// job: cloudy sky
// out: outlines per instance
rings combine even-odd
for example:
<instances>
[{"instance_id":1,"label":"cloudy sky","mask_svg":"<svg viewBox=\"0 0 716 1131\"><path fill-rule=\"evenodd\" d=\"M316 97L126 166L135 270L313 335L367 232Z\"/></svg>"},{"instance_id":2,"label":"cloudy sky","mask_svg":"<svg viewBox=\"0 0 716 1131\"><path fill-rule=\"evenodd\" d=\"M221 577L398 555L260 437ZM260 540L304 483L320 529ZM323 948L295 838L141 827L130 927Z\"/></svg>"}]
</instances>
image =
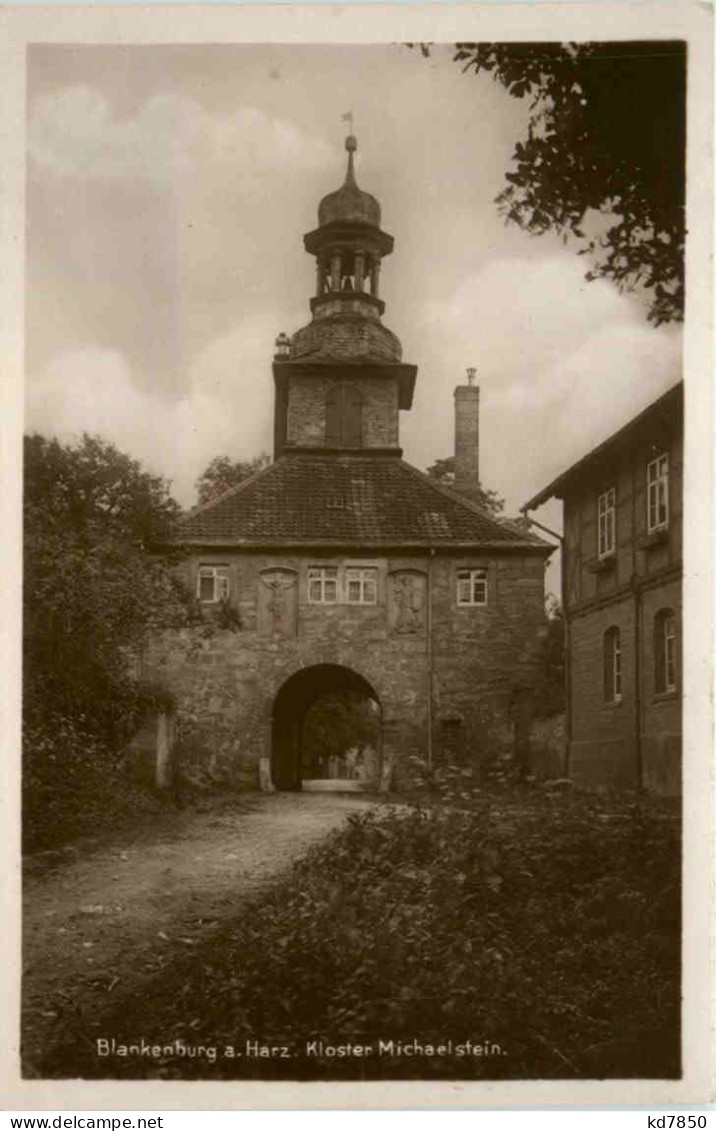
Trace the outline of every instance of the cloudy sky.
<instances>
[{"instance_id":1,"label":"cloudy sky","mask_svg":"<svg viewBox=\"0 0 716 1131\"><path fill-rule=\"evenodd\" d=\"M609 282L584 282L585 260L551 237L534 238L503 224L494 204L516 143L524 134L527 108L488 78L464 75L441 47L428 60L403 46L290 46L148 47L32 46L28 72L26 427L67 439L83 430L98 433L172 480L176 497L185 505L195 502L194 481L214 455L248 458L271 448L273 342L279 330L291 333L308 321L315 266L302 247L302 234L315 226L318 200L342 182L345 165L343 112L353 109L358 140L357 181L382 204L383 227L396 237L395 251L382 270L385 322L403 342L404 359L419 366L414 408L401 416L405 458L420 468L453 451L453 388L474 364L481 389L481 473L484 484L504 494L511 512L565 467L680 378L681 335L677 327L652 329L639 297L620 295ZM541 516L557 526L560 510L552 503Z\"/></svg>"}]
</instances>

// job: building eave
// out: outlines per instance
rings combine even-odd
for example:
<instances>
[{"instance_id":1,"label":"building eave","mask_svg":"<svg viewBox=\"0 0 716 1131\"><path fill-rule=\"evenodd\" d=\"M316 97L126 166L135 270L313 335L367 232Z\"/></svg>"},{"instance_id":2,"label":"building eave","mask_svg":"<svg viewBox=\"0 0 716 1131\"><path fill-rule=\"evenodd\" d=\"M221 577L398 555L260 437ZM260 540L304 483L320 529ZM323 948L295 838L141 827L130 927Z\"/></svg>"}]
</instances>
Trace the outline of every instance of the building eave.
<instances>
[{"instance_id":1,"label":"building eave","mask_svg":"<svg viewBox=\"0 0 716 1131\"><path fill-rule=\"evenodd\" d=\"M273 364L274 381L277 387L285 383L291 375L310 376L323 376L327 370L339 376L352 377L361 376L381 378L397 378L399 395L399 409L408 411L412 406L418 369L417 365L400 361L390 361L372 358L346 359L312 358L275 358Z\"/></svg>"},{"instance_id":2,"label":"building eave","mask_svg":"<svg viewBox=\"0 0 716 1131\"><path fill-rule=\"evenodd\" d=\"M616 432L611 435L562 473L521 507L522 513L536 509L553 497L563 500L566 489L579 478L595 467L609 455L611 451L627 445L652 416L656 416L672 399L676 407L683 394L683 382L680 381Z\"/></svg>"},{"instance_id":3,"label":"building eave","mask_svg":"<svg viewBox=\"0 0 716 1131\"><path fill-rule=\"evenodd\" d=\"M359 542L355 540L296 540L270 539L252 540L207 538L203 539L193 538L186 541L179 540L156 545L156 549L182 549L186 551L215 549L253 552L291 550L317 552L335 550L353 550L360 554L370 550L398 553L412 551L441 554L462 553L484 553L531 554L547 556L557 548L544 543L534 544L520 541L510 542L441 542L434 540L393 542L364 539Z\"/></svg>"}]
</instances>

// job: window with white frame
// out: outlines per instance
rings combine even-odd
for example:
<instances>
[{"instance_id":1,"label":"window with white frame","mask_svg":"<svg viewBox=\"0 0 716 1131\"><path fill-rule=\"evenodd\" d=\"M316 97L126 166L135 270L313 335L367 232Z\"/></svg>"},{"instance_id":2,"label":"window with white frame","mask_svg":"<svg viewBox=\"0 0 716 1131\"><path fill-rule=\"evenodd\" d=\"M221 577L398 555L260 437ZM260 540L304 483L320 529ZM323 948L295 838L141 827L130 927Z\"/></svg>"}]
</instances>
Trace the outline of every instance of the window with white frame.
<instances>
[{"instance_id":1,"label":"window with white frame","mask_svg":"<svg viewBox=\"0 0 716 1131\"><path fill-rule=\"evenodd\" d=\"M616 546L616 493L614 487L600 495L598 499L598 558L604 558L614 554Z\"/></svg>"},{"instance_id":2,"label":"window with white frame","mask_svg":"<svg viewBox=\"0 0 716 1131\"><path fill-rule=\"evenodd\" d=\"M203 603L218 603L229 599L229 571L228 566L212 565L201 565L198 570L197 581L197 599Z\"/></svg>"},{"instance_id":3,"label":"window with white frame","mask_svg":"<svg viewBox=\"0 0 716 1131\"><path fill-rule=\"evenodd\" d=\"M654 622L654 653L655 675L655 692L660 693L675 691L677 686L677 630L675 613L670 609L662 609L656 615Z\"/></svg>"},{"instance_id":4,"label":"window with white frame","mask_svg":"<svg viewBox=\"0 0 716 1131\"><path fill-rule=\"evenodd\" d=\"M619 629L613 625L604 633L604 697L607 702L620 702L622 698L622 660Z\"/></svg>"},{"instance_id":5,"label":"window with white frame","mask_svg":"<svg viewBox=\"0 0 716 1131\"><path fill-rule=\"evenodd\" d=\"M336 604L338 592L338 569L334 567L310 567L308 571L308 599L310 604Z\"/></svg>"},{"instance_id":6,"label":"window with white frame","mask_svg":"<svg viewBox=\"0 0 716 1131\"><path fill-rule=\"evenodd\" d=\"M487 604L488 594L488 575L486 569L466 569L457 571L457 604L461 606L483 606Z\"/></svg>"},{"instance_id":7,"label":"window with white frame","mask_svg":"<svg viewBox=\"0 0 716 1131\"><path fill-rule=\"evenodd\" d=\"M346 567L345 575L346 601L351 604L376 605L377 601L377 570L372 568Z\"/></svg>"},{"instance_id":8,"label":"window with white frame","mask_svg":"<svg viewBox=\"0 0 716 1131\"><path fill-rule=\"evenodd\" d=\"M662 454L649 463L647 469L647 483L648 533L667 528L669 515L669 459L668 454Z\"/></svg>"}]
</instances>

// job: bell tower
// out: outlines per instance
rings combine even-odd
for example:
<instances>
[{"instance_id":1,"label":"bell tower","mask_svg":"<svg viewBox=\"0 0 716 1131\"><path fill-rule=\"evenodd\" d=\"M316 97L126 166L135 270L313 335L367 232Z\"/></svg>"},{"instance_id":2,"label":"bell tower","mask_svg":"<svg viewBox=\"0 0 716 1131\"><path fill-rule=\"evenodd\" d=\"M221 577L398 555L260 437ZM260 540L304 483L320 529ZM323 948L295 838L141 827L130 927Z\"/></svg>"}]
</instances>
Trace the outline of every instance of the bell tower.
<instances>
[{"instance_id":1,"label":"bell tower","mask_svg":"<svg viewBox=\"0 0 716 1131\"><path fill-rule=\"evenodd\" d=\"M273 368L276 392L274 439L274 455L306 453L400 455L398 413L411 407L417 367L403 363L401 342L381 321L385 306L380 297L381 261L393 251L394 238L382 230L379 201L356 185L354 161L358 141L350 135L345 142L348 158L344 185L321 200L318 209L318 227L304 236L304 247L316 260L316 288L310 301L311 321L289 338L284 333L277 337Z\"/></svg>"}]
</instances>

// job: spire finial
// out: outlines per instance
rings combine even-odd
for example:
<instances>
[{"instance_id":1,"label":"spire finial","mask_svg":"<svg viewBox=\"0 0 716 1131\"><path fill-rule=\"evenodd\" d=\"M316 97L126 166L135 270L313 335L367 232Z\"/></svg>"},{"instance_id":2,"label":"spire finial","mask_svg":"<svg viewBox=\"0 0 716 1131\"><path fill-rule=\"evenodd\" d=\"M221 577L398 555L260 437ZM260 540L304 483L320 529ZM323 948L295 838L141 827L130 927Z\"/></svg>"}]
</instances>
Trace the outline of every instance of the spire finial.
<instances>
[{"instance_id":1,"label":"spire finial","mask_svg":"<svg viewBox=\"0 0 716 1131\"><path fill-rule=\"evenodd\" d=\"M345 185L356 185L355 177L353 156L357 148L357 141L353 133L354 124L353 121L353 112L349 111L341 116L341 120L348 122L350 131L349 135L345 138L345 147L348 153L348 163L345 181Z\"/></svg>"},{"instance_id":2,"label":"spire finial","mask_svg":"<svg viewBox=\"0 0 716 1131\"><path fill-rule=\"evenodd\" d=\"M467 374L468 384L471 388L474 384L476 373L476 368L474 367L467 368Z\"/></svg>"}]
</instances>

